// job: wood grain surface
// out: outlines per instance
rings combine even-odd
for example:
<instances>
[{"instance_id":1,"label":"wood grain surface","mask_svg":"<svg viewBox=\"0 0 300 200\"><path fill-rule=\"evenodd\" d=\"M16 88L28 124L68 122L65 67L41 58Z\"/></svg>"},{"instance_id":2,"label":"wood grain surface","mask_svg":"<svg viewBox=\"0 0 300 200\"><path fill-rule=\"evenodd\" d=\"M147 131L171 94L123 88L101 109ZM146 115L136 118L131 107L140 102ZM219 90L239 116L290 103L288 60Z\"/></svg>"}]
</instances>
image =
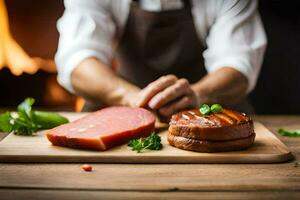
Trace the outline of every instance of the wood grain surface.
<instances>
[{"instance_id":1,"label":"wood grain surface","mask_svg":"<svg viewBox=\"0 0 300 200\"><path fill-rule=\"evenodd\" d=\"M42 163L0 163L0 199L74 199L87 199L91 200L96 199L200 199L289 199L299 199L300 195L300 168L295 168L294 163L300 159L300 138L295 138L283 137L275 133L279 127L283 127L291 129L300 128L300 116L258 116L254 118L261 122L286 144L295 157L295 160L286 163L268 164L98 164L92 164L94 170L91 172L84 172L81 168L81 163L50 164Z\"/></svg>"},{"instance_id":2,"label":"wood grain surface","mask_svg":"<svg viewBox=\"0 0 300 200\"><path fill-rule=\"evenodd\" d=\"M87 162L110 163L272 163L283 162L291 159L292 155L286 146L279 140L267 129L260 123L255 122L254 125L256 134L256 138L253 146L247 150L239 151L215 153L201 153L182 150L169 145L166 139L167 134L167 130L159 132L162 138L163 149L159 151L150 151L142 153L137 153L130 150L126 144L121 146L116 147L103 152L80 150L62 147L53 146L47 139L44 131L40 132L35 136L30 137L26 136L19 136L11 134L2 141L0 143L0 162ZM65 114L65 116L72 120L83 116L85 114L71 114Z\"/></svg>"},{"instance_id":3,"label":"wood grain surface","mask_svg":"<svg viewBox=\"0 0 300 200\"><path fill-rule=\"evenodd\" d=\"M39 190L30 190L20 189L18 190L0 189L0 194L2 194L2 200L21 199L49 200L57 199L68 200L97 200L101 199L108 200L140 200L138 199L147 200L151 200L155 199L162 200L196 200L200 199L211 200L220 199L225 200L258 199L274 200L279 199L283 199L287 197L291 200L293 199L298 200L299 198L299 192L291 191L282 191L280 192L276 191L268 192L264 191L252 192L247 191L239 192L235 192L231 191L227 192L192 192L188 191L182 192L178 191L168 192L153 192L143 191L139 192L127 191L83 191L77 190L71 191L67 191Z\"/></svg>"}]
</instances>

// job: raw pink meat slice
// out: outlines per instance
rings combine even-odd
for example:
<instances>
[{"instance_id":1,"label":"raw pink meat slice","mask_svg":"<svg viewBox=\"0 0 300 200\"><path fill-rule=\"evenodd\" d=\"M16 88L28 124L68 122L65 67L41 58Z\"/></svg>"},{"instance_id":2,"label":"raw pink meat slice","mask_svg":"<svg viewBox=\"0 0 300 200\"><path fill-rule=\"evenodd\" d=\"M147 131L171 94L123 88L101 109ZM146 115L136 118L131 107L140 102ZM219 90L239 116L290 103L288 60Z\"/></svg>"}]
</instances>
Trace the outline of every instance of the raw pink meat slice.
<instances>
[{"instance_id":1,"label":"raw pink meat slice","mask_svg":"<svg viewBox=\"0 0 300 200\"><path fill-rule=\"evenodd\" d=\"M109 107L87 115L70 123L62 125L47 131L47 138L53 145L84 149L97 150L105 150L121 144L123 144L133 139L147 136L155 129L155 116L148 110L141 108L119 107Z\"/></svg>"}]
</instances>

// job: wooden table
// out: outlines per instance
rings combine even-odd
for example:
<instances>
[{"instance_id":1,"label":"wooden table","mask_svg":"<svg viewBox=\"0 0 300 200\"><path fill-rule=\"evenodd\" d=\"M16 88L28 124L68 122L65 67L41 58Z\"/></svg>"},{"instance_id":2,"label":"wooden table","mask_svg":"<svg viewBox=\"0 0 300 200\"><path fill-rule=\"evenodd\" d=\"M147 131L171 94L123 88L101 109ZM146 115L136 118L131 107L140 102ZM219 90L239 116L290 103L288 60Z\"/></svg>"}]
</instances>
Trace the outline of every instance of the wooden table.
<instances>
[{"instance_id":1,"label":"wooden table","mask_svg":"<svg viewBox=\"0 0 300 200\"><path fill-rule=\"evenodd\" d=\"M300 199L300 168L294 167L295 160L300 160L300 138L291 138L278 136L290 149L293 153L296 159L290 163L272 164L161 164L93 164L94 172L84 172L81 168L81 164L0 164L0 199L63 199L67 200L88 199L162 199L274 199L280 199L288 197L290 199ZM262 122L275 133L279 127L294 128L300 128L300 116L257 116L255 119Z\"/></svg>"}]
</instances>

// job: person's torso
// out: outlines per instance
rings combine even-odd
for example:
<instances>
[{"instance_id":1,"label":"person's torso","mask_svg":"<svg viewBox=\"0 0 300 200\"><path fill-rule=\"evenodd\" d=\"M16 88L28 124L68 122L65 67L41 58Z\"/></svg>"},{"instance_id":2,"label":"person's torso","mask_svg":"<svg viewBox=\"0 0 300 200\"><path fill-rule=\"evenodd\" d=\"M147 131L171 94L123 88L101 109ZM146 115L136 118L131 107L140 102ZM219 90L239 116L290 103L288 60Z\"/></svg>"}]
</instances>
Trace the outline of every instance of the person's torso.
<instances>
[{"instance_id":1,"label":"person's torso","mask_svg":"<svg viewBox=\"0 0 300 200\"><path fill-rule=\"evenodd\" d=\"M221 3L221 1L209 0L191 0L191 4L192 6L191 11L196 31L199 38L203 45L206 46L205 39L208 35L209 29L213 24L215 20L218 6L217 5ZM122 37L130 11L130 5L132 1L130 0L111 0L109 8L117 30L116 35L116 43ZM170 5L171 8L164 6L164 8L153 8L151 11L151 8L145 8L141 7L146 11L150 11L157 12L177 9ZM154 0L145 0L151 2ZM151 3L149 3L148 6L149 7ZM156 5L152 7L157 7ZM156 0L159 1L161 0Z\"/></svg>"},{"instance_id":2,"label":"person's torso","mask_svg":"<svg viewBox=\"0 0 300 200\"><path fill-rule=\"evenodd\" d=\"M116 72L125 79L142 88L163 75L170 74L174 74L180 78L186 78L192 83L199 81L206 73L204 65L204 60L202 55L206 45L204 41L213 22L215 17L208 1L202 1L190 0L188 9L179 5L178 7L165 10L151 7L151 4L142 6L140 1L138 6L135 6L128 0L111 2L111 14L117 28L116 39L116 55L119 65Z\"/></svg>"},{"instance_id":3,"label":"person's torso","mask_svg":"<svg viewBox=\"0 0 300 200\"><path fill-rule=\"evenodd\" d=\"M188 80L192 83L199 81L206 73L202 54L205 48L199 38L195 27L191 9L192 7L190 0L179 1L183 4L179 4L177 8L172 7L172 9L166 10L162 10L158 12L152 10L150 11L144 9L141 1L134 1L131 3L129 15L121 38L120 38L116 52L116 56L119 64L116 68L117 73L125 79L142 88L164 75L169 74L173 74L180 78L184 78Z\"/></svg>"}]
</instances>

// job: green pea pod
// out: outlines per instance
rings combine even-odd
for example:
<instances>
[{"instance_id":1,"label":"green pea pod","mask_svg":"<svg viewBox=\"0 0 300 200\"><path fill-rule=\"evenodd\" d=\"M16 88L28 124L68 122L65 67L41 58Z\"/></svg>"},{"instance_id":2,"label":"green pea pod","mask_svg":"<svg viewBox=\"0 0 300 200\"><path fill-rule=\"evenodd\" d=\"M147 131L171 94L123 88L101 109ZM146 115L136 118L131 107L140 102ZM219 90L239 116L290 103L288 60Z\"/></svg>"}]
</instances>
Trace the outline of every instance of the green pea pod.
<instances>
[{"instance_id":1,"label":"green pea pod","mask_svg":"<svg viewBox=\"0 0 300 200\"><path fill-rule=\"evenodd\" d=\"M69 121L68 119L58 114L50 112L38 111L33 111L33 116L35 123L39 125L40 127L40 129L48 129L53 128L62 124L68 123Z\"/></svg>"}]
</instances>

